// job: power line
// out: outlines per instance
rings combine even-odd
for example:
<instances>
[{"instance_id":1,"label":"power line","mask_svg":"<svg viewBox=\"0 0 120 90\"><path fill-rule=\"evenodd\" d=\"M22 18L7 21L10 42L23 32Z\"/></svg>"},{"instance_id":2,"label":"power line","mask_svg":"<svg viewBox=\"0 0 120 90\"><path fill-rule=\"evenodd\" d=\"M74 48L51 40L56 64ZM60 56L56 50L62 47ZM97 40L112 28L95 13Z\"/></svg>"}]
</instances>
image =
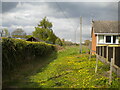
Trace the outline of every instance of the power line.
<instances>
[{"instance_id":1,"label":"power line","mask_svg":"<svg viewBox=\"0 0 120 90\"><path fill-rule=\"evenodd\" d=\"M55 2L57 6L61 11L65 17L66 18L69 20L74 30L74 27L67 15L66 15L60 5L56 2Z\"/></svg>"},{"instance_id":2,"label":"power line","mask_svg":"<svg viewBox=\"0 0 120 90\"><path fill-rule=\"evenodd\" d=\"M57 6L61 11L65 17L66 18L67 18L72 26L73 30L75 30L75 44L76 42L76 32L79 25L78 23L78 25L75 29L74 25L71 23L71 21L67 15L65 14L63 10L57 2L55 2Z\"/></svg>"}]
</instances>

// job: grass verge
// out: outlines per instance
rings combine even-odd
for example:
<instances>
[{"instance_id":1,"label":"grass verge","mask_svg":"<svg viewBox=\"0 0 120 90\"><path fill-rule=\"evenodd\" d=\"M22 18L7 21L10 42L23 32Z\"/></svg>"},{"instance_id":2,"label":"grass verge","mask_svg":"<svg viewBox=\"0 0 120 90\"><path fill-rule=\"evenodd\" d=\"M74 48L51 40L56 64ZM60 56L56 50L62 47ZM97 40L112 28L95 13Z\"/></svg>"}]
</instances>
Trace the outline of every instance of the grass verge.
<instances>
[{"instance_id":1,"label":"grass verge","mask_svg":"<svg viewBox=\"0 0 120 90\"><path fill-rule=\"evenodd\" d=\"M83 54L79 54L79 47L77 46L73 46L69 47L65 47L65 49L59 51L56 59L54 61L53 58L46 58L50 60L49 64L45 65L42 69L39 62L34 63L31 65L35 65L33 67L29 66L26 66L23 71L19 71L18 70L19 74L16 74L13 80L10 80L13 82L12 85L8 85L11 87L26 88L120 88L120 78L116 78L116 76L117 75L113 74L113 81L111 87L108 83L109 79L109 66L106 65L99 61L98 64L98 71L99 72L95 73L96 58L92 56L91 60L87 59L89 58L89 54L85 54L85 51L88 49L85 47L83 47ZM42 62L41 62L41 63L45 64ZM18 75L20 76L17 76Z\"/></svg>"}]
</instances>

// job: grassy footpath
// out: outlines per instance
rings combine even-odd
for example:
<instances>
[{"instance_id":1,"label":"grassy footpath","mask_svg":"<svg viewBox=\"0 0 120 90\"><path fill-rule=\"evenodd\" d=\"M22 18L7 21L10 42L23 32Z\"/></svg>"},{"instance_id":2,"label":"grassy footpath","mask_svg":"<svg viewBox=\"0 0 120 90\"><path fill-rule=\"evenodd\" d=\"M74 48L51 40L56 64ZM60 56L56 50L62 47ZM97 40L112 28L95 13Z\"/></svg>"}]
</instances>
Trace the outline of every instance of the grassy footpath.
<instances>
[{"instance_id":1,"label":"grassy footpath","mask_svg":"<svg viewBox=\"0 0 120 90\"><path fill-rule=\"evenodd\" d=\"M26 72L26 75L27 76L22 77L19 81L19 82L13 84L14 86L21 87L32 88L30 87L39 88L120 88L120 83L119 78L116 78L116 76L117 75L113 74L114 78L113 82L111 86L108 85L108 79L109 73L108 75L109 66L104 65L103 63L99 61L98 64L98 73L94 74L96 73L94 72L96 60L94 56L90 59L92 60L88 60L89 55L84 53L87 48L85 47L83 47L83 54L79 54L79 47L77 46L75 47L67 47L64 49L59 51L58 54L57 59L56 59L52 61L47 65L43 68L41 69L32 69L31 72L34 70L35 73L33 74L28 75L28 72ZM36 66L35 68L38 66L36 64ZM21 72L24 73L25 73L25 72Z\"/></svg>"},{"instance_id":2,"label":"grassy footpath","mask_svg":"<svg viewBox=\"0 0 120 90\"><path fill-rule=\"evenodd\" d=\"M38 83L40 87L45 88L103 88L114 87L118 88L120 84L119 85L118 78L115 78L115 80L113 82L112 86L109 86L108 83L108 74L109 73L105 72L109 70L109 66L104 65L104 64L99 61L98 64L98 72L96 75L94 72L96 60L94 57L90 60L88 60L89 55L88 54L84 54L80 55L79 52L79 47L68 47L64 50L59 52L58 57L57 59L52 62L45 68L44 68L42 72L38 73L35 75L30 77L31 81L34 82ZM84 47L83 47L83 49L87 49ZM84 51L86 50L82 50ZM113 76L115 77L115 75Z\"/></svg>"},{"instance_id":3,"label":"grassy footpath","mask_svg":"<svg viewBox=\"0 0 120 90\"><path fill-rule=\"evenodd\" d=\"M29 77L32 75L37 74L35 73L41 72L41 68L45 67L52 61L56 58L57 58L56 52L54 52L50 55L46 55L48 56L46 57L37 58L35 61L31 60L30 59L29 63L22 64L22 65L14 70L10 71L11 73L8 74L4 76L2 76L2 84L3 88L15 88L28 87L26 88L37 86L37 85L36 83L32 83L29 81Z\"/></svg>"}]
</instances>

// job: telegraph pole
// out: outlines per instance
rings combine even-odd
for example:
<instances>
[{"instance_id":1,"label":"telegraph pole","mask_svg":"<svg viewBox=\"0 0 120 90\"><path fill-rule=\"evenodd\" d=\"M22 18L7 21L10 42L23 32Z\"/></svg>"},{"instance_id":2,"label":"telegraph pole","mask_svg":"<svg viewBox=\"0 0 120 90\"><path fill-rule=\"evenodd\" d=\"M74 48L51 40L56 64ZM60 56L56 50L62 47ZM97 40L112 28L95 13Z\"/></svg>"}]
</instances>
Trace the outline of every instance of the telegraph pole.
<instances>
[{"instance_id":1,"label":"telegraph pole","mask_svg":"<svg viewBox=\"0 0 120 90\"><path fill-rule=\"evenodd\" d=\"M74 35L75 33L74 39L76 44L76 29L75 32Z\"/></svg>"},{"instance_id":2,"label":"telegraph pole","mask_svg":"<svg viewBox=\"0 0 120 90\"><path fill-rule=\"evenodd\" d=\"M80 17L80 53L82 53L82 17Z\"/></svg>"}]
</instances>

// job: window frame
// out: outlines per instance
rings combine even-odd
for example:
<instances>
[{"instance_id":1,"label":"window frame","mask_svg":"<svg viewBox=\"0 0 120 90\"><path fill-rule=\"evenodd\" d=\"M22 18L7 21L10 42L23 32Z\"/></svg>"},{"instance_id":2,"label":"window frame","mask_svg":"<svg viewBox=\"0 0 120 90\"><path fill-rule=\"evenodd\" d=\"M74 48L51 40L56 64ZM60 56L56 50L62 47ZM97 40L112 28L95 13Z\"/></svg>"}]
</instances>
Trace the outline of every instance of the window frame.
<instances>
[{"instance_id":1,"label":"window frame","mask_svg":"<svg viewBox=\"0 0 120 90\"><path fill-rule=\"evenodd\" d=\"M102 35L98 35L98 44L103 44L104 42L104 35ZM102 38L101 39L103 40L100 40L100 38L102 36ZM103 41L101 42L99 41Z\"/></svg>"}]
</instances>

